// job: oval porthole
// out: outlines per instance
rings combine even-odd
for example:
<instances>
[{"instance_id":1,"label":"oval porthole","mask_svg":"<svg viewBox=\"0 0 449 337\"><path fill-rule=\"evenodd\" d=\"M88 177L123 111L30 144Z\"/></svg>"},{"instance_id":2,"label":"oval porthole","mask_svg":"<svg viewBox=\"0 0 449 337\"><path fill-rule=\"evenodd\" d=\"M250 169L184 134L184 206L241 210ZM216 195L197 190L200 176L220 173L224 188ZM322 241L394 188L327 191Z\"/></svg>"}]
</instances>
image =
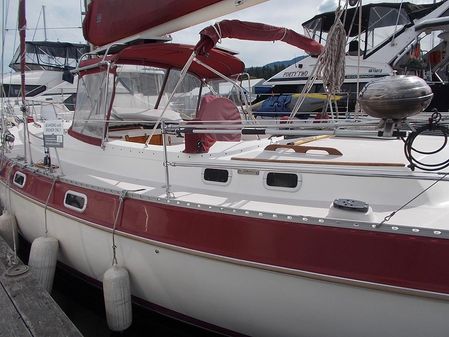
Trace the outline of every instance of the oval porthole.
<instances>
[{"instance_id":1,"label":"oval porthole","mask_svg":"<svg viewBox=\"0 0 449 337\"><path fill-rule=\"evenodd\" d=\"M205 168L203 172L203 178L205 182L223 184L228 184L230 175L228 170L219 169Z\"/></svg>"},{"instance_id":2,"label":"oval porthole","mask_svg":"<svg viewBox=\"0 0 449 337\"><path fill-rule=\"evenodd\" d=\"M272 189L277 189L284 190L295 191L299 189L301 185L301 176L297 174L293 173L272 172L268 172L265 176L265 184L267 188Z\"/></svg>"},{"instance_id":3,"label":"oval porthole","mask_svg":"<svg viewBox=\"0 0 449 337\"><path fill-rule=\"evenodd\" d=\"M82 212L86 209L87 205L87 196L84 194L68 190L65 194L64 201L64 206L69 209L76 210L74 211Z\"/></svg>"},{"instance_id":4,"label":"oval porthole","mask_svg":"<svg viewBox=\"0 0 449 337\"><path fill-rule=\"evenodd\" d=\"M26 182L26 175L23 173L19 171L16 171L14 175L13 180L14 185L18 186L19 188L23 188Z\"/></svg>"}]
</instances>

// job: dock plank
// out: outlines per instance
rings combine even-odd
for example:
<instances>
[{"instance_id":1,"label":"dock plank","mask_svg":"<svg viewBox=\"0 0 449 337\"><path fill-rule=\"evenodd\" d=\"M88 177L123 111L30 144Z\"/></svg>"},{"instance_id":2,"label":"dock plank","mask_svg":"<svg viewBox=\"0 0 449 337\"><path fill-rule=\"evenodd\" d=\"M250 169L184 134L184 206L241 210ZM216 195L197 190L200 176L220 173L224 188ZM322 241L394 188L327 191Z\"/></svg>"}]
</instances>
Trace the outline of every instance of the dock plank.
<instances>
[{"instance_id":1,"label":"dock plank","mask_svg":"<svg viewBox=\"0 0 449 337\"><path fill-rule=\"evenodd\" d=\"M32 336L23 321L20 315L12 303L5 289L1 285L0 290L0 337L25 337Z\"/></svg>"},{"instance_id":2,"label":"dock plank","mask_svg":"<svg viewBox=\"0 0 449 337\"><path fill-rule=\"evenodd\" d=\"M10 266L9 262L12 252L4 240L0 236L0 332L0 336L33 336L60 337L58 336L78 337L82 336L80 332L62 311L57 304L52 298L38 283L31 271L18 276L8 276L6 272ZM21 260L18 264L22 265Z\"/></svg>"}]
</instances>

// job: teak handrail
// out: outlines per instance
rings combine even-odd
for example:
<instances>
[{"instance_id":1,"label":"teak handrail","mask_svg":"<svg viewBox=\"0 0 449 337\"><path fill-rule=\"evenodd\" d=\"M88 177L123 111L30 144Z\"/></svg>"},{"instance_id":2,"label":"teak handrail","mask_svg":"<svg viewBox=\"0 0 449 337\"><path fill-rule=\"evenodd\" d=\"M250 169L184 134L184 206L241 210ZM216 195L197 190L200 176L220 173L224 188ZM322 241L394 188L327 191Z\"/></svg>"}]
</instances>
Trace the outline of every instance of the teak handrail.
<instances>
[{"instance_id":1,"label":"teak handrail","mask_svg":"<svg viewBox=\"0 0 449 337\"><path fill-rule=\"evenodd\" d=\"M284 144L272 144L267 146L266 146L264 150L269 151L275 151L282 148L294 150L297 153L306 153L309 151L322 151L327 152L328 155L332 155L341 156L343 155L339 150L331 147L307 146L303 146Z\"/></svg>"}]
</instances>

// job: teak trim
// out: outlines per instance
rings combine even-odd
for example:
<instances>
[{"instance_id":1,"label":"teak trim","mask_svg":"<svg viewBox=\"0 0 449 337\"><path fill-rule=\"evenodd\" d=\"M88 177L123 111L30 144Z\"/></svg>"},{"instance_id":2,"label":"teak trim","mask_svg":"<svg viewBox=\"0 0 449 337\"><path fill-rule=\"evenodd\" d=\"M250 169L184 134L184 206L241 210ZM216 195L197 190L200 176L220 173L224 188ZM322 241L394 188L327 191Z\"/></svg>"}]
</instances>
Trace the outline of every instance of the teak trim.
<instances>
[{"instance_id":1,"label":"teak trim","mask_svg":"<svg viewBox=\"0 0 449 337\"><path fill-rule=\"evenodd\" d=\"M272 144L267 146L266 146L264 150L269 151L275 151L278 149L289 149L293 150L297 153L306 153L309 151L323 151L328 153L328 155L333 155L340 156L343 154L337 149L329 147L309 146L304 146L284 144Z\"/></svg>"}]
</instances>

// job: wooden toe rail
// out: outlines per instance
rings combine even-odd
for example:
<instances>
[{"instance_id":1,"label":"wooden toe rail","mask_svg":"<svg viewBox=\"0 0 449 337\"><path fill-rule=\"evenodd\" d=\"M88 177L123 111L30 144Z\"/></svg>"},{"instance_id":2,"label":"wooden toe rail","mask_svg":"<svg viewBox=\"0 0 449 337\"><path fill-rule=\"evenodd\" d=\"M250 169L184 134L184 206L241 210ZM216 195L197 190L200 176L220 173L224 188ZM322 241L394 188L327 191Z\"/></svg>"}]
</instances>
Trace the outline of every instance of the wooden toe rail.
<instances>
[{"instance_id":1,"label":"wooden toe rail","mask_svg":"<svg viewBox=\"0 0 449 337\"><path fill-rule=\"evenodd\" d=\"M279 149L290 149L296 152L297 153L304 153L304 154L310 151L321 151L325 152L329 155L342 156L342 153L337 149L330 147L307 146L290 145L286 144L285 144L273 144L266 146L264 150L269 151L275 151Z\"/></svg>"}]
</instances>

